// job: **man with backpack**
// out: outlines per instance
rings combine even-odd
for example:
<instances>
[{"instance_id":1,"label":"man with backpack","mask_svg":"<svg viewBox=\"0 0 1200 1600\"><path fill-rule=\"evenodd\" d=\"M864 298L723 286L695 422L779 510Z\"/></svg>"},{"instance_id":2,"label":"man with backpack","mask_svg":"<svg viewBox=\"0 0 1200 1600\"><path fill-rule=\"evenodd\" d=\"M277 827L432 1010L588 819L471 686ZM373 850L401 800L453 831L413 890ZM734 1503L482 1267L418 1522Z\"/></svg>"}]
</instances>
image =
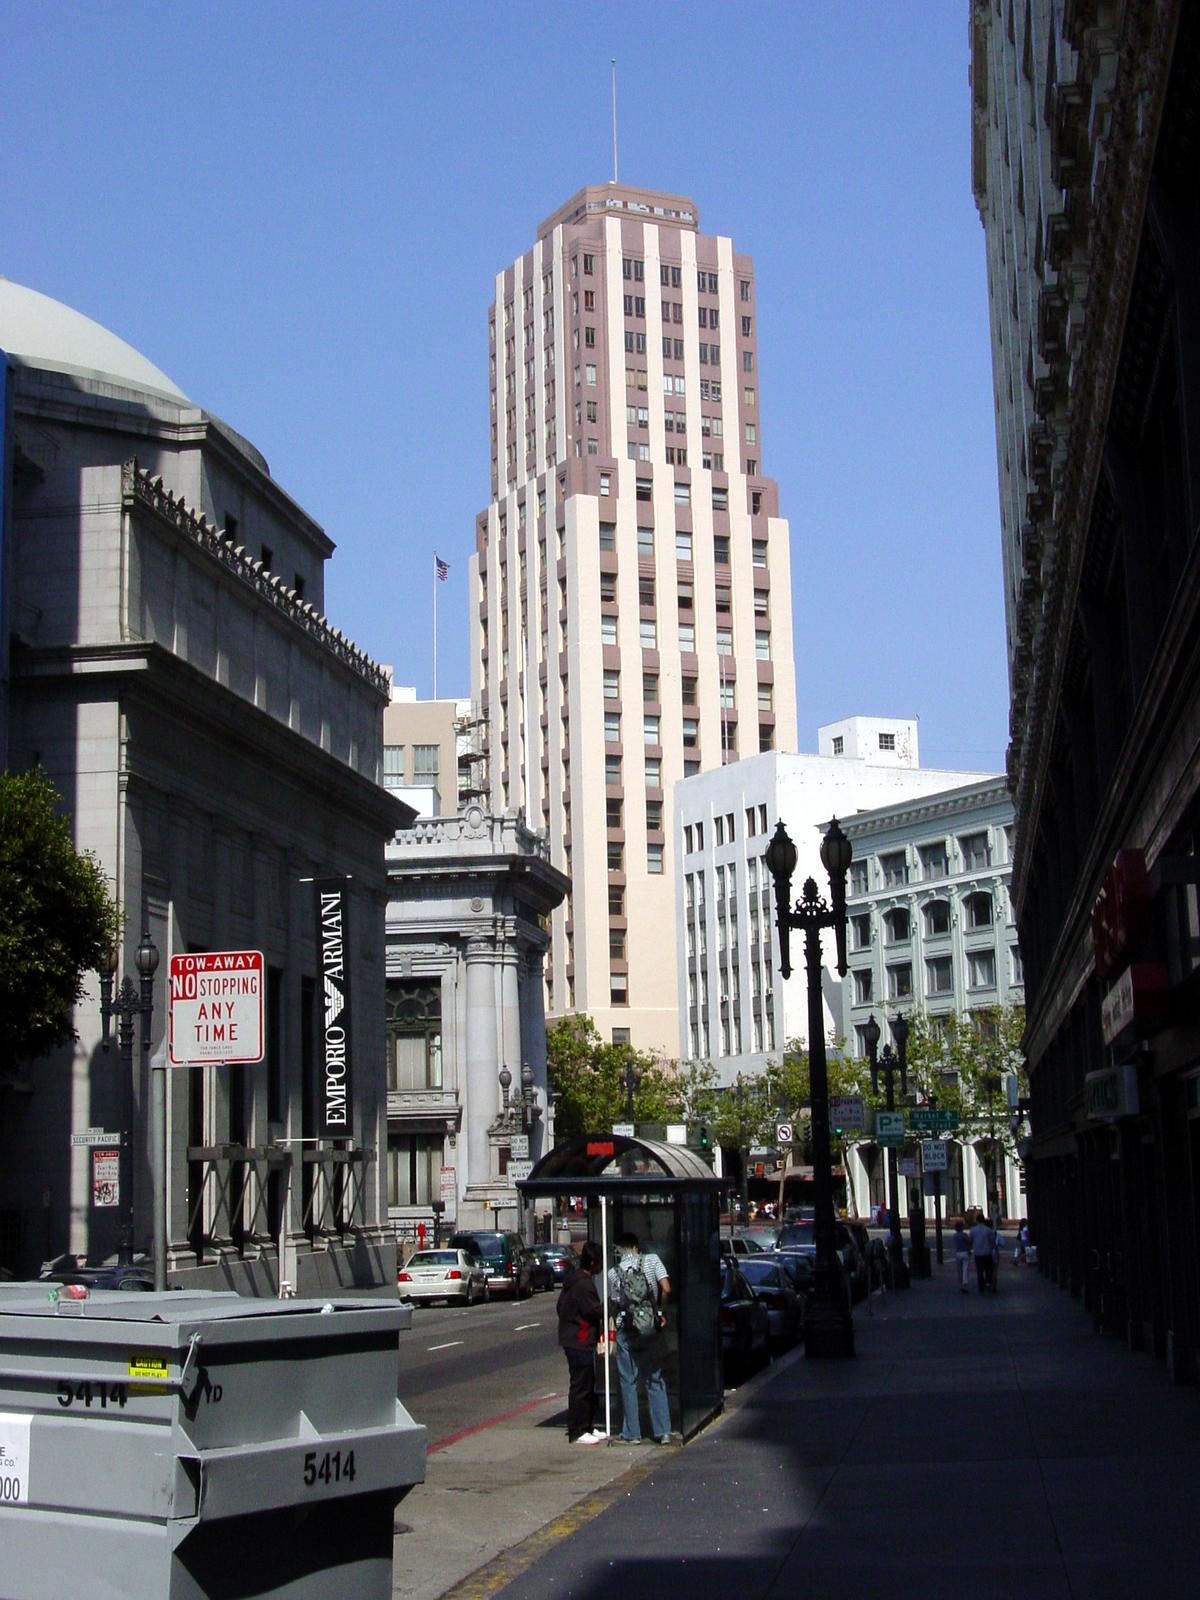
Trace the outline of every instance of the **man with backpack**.
<instances>
[{"instance_id":1,"label":"man with backpack","mask_svg":"<svg viewBox=\"0 0 1200 1600\"><path fill-rule=\"evenodd\" d=\"M616 1239L616 1265L609 1270L609 1305L616 1322L616 1356L623 1411L622 1443L641 1443L638 1390L639 1378L644 1383L650 1415L651 1431L656 1443L667 1443L670 1435L670 1412L662 1368L665 1352L665 1305L672 1290L666 1269L658 1254L641 1253L637 1237L625 1232Z\"/></svg>"}]
</instances>

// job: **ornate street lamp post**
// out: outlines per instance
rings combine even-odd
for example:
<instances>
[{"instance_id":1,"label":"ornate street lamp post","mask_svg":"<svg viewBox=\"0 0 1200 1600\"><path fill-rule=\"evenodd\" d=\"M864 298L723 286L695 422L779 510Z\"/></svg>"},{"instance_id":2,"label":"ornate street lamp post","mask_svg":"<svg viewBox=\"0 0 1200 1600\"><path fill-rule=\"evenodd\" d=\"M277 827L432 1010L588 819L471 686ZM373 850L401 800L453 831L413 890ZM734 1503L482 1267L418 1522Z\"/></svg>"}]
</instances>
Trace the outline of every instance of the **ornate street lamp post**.
<instances>
[{"instance_id":1,"label":"ornate street lamp post","mask_svg":"<svg viewBox=\"0 0 1200 1600\"><path fill-rule=\"evenodd\" d=\"M910 1026L904 1016L896 1016L891 1025L899 1054L894 1054L890 1044L886 1044L881 1057L877 1055L881 1030L872 1012L863 1031L870 1061L873 1093L878 1093L878 1073L882 1067L885 1082L886 1110L895 1111L893 1070L899 1069L902 1096L907 1094L906 1048ZM898 1163L896 1146L889 1146L887 1154L890 1204L890 1226L888 1248L893 1288L906 1288L910 1286L909 1276L904 1264L898 1201Z\"/></svg>"},{"instance_id":2,"label":"ornate street lamp post","mask_svg":"<svg viewBox=\"0 0 1200 1600\"><path fill-rule=\"evenodd\" d=\"M634 1121L634 1097L635 1091L642 1083L642 1074L635 1067L631 1058L623 1071L619 1072L618 1077L620 1082L627 1092L627 1122L632 1125Z\"/></svg>"},{"instance_id":3,"label":"ornate street lamp post","mask_svg":"<svg viewBox=\"0 0 1200 1600\"><path fill-rule=\"evenodd\" d=\"M135 961L140 977L140 994L128 974L123 980L117 998L113 999L113 984L119 963L119 953L114 946L99 973L101 989L102 1047L106 1053L110 1045L110 1020L115 1015L118 1020L119 1061L118 1066L119 1156L119 1214L118 1259L121 1265L132 1264L134 1249L133 1143L133 1045L135 1016L142 1016L142 1052L148 1055L151 1039L151 1022L153 1007L153 979L159 963L159 953L146 928L135 954ZM155 1262L156 1274L160 1274L166 1265Z\"/></svg>"},{"instance_id":4,"label":"ornate street lamp post","mask_svg":"<svg viewBox=\"0 0 1200 1600\"><path fill-rule=\"evenodd\" d=\"M838 972L843 978L847 970L845 881L853 848L834 818L821 846L821 858L830 878L830 905L821 898L814 879L805 880L801 901L790 907L791 881L799 855L780 819L764 858L774 880L781 960L780 971L785 980L790 974L790 929L804 930L807 974L811 1129L814 1176L814 1235L816 1250L814 1299L805 1323L806 1353L810 1356L850 1356L854 1354L853 1324L836 1247L822 988L821 930L832 926L836 936Z\"/></svg>"}]
</instances>

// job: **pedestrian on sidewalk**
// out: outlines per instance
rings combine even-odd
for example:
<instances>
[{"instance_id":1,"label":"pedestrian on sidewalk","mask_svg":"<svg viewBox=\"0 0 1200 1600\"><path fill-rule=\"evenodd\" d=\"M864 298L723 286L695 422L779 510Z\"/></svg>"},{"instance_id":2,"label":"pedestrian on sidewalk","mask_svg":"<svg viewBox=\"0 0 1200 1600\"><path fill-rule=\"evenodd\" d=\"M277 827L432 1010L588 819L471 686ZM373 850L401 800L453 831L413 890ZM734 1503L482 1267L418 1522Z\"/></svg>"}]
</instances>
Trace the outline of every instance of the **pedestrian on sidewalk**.
<instances>
[{"instance_id":1,"label":"pedestrian on sidewalk","mask_svg":"<svg viewBox=\"0 0 1200 1600\"><path fill-rule=\"evenodd\" d=\"M964 1295L969 1292L968 1286L971 1251L971 1240L965 1228L963 1220L959 1219L955 1226L955 1258L959 1273L961 1291Z\"/></svg>"},{"instance_id":2,"label":"pedestrian on sidewalk","mask_svg":"<svg viewBox=\"0 0 1200 1600\"><path fill-rule=\"evenodd\" d=\"M971 1250L975 1260L978 1288L980 1293L991 1287L994 1281L994 1271L993 1252L996 1247L996 1235L982 1212L977 1222L970 1231Z\"/></svg>"},{"instance_id":3,"label":"pedestrian on sidewalk","mask_svg":"<svg viewBox=\"0 0 1200 1600\"><path fill-rule=\"evenodd\" d=\"M1013 1255L1014 1264L1026 1264L1027 1258L1028 1236L1028 1225L1026 1220L1022 1219L1019 1226Z\"/></svg>"},{"instance_id":4,"label":"pedestrian on sidewalk","mask_svg":"<svg viewBox=\"0 0 1200 1600\"><path fill-rule=\"evenodd\" d=\"M599 1443L606 1435L594 1426L596 1402L595 1385L595 1357L602 1315L601 1301L593 1276L602 1266L601 1248L589 1240L583 1247L577 1263L569 1269L557 1303L559 1342L565 1353L569 1372L568 1413L568 1440L572 1443Z\"/></svg>"},{"instance_id":5,"label":"pedestrian on sidewalk","mask_svg":"<svg viewBox=\"0 0 1200 1600\"><path fill-rule=\"evenodd\" d=\"M609 1301L616 1309L616 1358L623 1413L621 1441L632 1444L642 1441L638 1393L639 1381L644 1385L650 1414L651 1431L656 1443L667 1443L670 1435L669 1405L662 1369L666 1351L664 1308L672 1288L662 1259L652 1252L642 1253L636 1235L624 1232L616 1240L617 1263L609 1272Z\"/></svg>"}]
</instances>

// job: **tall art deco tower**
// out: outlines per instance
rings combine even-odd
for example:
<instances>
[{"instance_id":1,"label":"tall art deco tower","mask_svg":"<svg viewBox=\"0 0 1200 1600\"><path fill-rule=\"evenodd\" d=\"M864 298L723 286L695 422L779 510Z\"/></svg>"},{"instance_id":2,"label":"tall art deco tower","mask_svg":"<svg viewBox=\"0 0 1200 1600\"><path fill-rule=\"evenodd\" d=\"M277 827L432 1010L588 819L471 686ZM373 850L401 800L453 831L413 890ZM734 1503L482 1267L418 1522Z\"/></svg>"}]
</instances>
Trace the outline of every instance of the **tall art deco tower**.
<instances>
[{"instance_id":1,"label":"tall art deco tower","mask_svg":"<svg viewBox=\"0 0 1200 1600\"><path fill-rule=\"evenodd\" d=\"M554 916L546 980L547 1013L588 1012L604 1036L679 1055L674 870L670 849L673 785L688 775L762 750L796 748L788 523L779 518L777 485L763 475L753 264L724 237L700 235L695 205L685 198L611 184L583 190L541 225L533 247L497 277L489 315L492 502L477 520L471 583L472 686L486 729L492 807L519 810L530 827L549 832L553 861L572 878L572 892Z\"/></svg>"}]
</instances>

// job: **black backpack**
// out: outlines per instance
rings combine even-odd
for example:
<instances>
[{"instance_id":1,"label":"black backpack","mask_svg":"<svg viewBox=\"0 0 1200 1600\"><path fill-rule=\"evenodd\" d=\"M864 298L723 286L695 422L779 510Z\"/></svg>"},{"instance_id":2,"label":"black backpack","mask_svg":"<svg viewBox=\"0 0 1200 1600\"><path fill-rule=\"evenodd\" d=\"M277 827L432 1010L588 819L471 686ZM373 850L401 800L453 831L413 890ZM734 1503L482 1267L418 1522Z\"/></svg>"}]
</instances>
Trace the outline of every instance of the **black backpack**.
<instances>
[{"instance_id":1,"label":"black backpack","mask_svg":"<svg viewBox=\"0 0 1200 1600\"><path fill-rule=\"evenodd\" d=\"M623 1324L627 1342L631 1349L644 1349L651 1343L658 1330L658 1317L652 1290L639 1258L634 1262L620 1266L616 1271L621 1291Z\"/></svg>"}]
</instances>

